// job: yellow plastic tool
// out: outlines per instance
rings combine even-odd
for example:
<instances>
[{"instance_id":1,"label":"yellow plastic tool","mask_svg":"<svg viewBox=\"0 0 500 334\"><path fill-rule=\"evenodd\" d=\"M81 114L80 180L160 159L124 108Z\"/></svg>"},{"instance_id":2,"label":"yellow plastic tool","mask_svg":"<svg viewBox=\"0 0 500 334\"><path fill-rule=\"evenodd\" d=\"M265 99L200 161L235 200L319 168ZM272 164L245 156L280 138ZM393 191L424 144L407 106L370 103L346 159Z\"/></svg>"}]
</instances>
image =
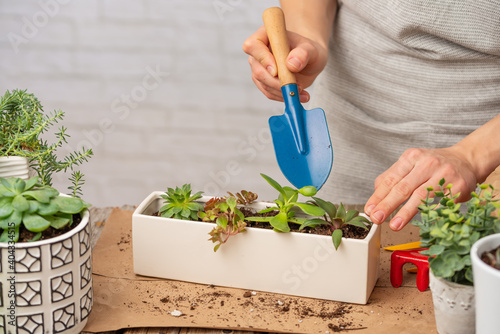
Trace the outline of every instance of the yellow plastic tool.
<instances>
[{"instance_id":1,"label":"yellow plastic tool","mask_svg":"<svg viewBox=\"0 0 500 334\"><path fill-rule=\"evenodd\" d=\"M420 241L416 241L418 242L413 242L402 244L385 247L384 248L384 249L389 251L402 250L406 250L422 248L419 246L421 245Z\"/></svg>"}]
</instances>

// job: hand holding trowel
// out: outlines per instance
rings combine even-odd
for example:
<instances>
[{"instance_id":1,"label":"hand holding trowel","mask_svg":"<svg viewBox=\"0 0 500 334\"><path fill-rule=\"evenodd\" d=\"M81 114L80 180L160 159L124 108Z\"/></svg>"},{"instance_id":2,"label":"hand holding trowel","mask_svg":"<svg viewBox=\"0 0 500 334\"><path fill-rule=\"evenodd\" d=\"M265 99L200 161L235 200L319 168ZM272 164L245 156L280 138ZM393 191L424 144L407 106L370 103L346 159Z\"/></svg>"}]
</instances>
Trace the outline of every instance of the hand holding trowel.
<instances>
[{"instance_id":1,"label":"hand holding trowel","mask_svg":"<svg viewBox=\"0 0 500 334\"><path fill-rule=\"evenodd\" d=\"M285 104L285 113L280 116L272 116L269 121L275 152L280 169L287 179L297 188L301 188L305 186L314 186L318 189L322 187L329 176L333 160L333 153L324 111L318 108L311 110L306 110L301 106L295 75L286 68L286 59L290 51L283 12L279 7L272 7L264 11L263 20L270 43L271 49L277 64L278 75Z\"/></svg>"}]
</instances>

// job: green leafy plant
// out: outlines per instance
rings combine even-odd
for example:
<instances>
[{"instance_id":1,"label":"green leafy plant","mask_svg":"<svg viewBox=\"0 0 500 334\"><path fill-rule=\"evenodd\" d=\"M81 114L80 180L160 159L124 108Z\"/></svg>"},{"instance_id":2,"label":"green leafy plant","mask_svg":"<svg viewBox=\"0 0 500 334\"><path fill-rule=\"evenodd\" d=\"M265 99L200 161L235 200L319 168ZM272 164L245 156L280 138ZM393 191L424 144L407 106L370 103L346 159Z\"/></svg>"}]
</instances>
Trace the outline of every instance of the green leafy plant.
<instances>
[{"instance_id":1,"label":"green leafy plant","mask_svg":"<svg viewBox=\"0 0 500 334\"><path fill-rule=\"evenodd\" d=\"M198 220L198 212L203 210L203 204L195 202L203 196L201 191L191 195L191 188L190 184L185 184L180 187L172 188L168 188L166 192L160 196L165 200L164 205L160 208L159 212L162 217L179 219L184 220Z\"/></svg>"},{"instance_id":2,"label":"green leafy plant","mask_svg":"<svg viewBox=\"0 0 500 334\"><path fill-rule=\"evenodd\" d=\"M59 196L59 191L49 186L45 186L38 182L38 177L33 177L26 181L19 178L0 178L0 228L2 232L0 236L0 242L17 242L19 239L19 232L22 224L28 231L36 233L32 241L38 240L42 236L42 232L51 227L55 229L61 229L67 226L71 226L73 222L73 215L81 212L91 205L78 198Z\"/></svg>"},{"instance_id":3,"label":"green leafy plant","mask_svg":"<svg viewBox=\"0 0 500 334\"><path fill-rule=\"evenodd\" d=\"M245 216L240 209L236 208L238 204L250 204L257 198L257 194L243 190L242 192L235 195L231 193L227 196L222 198L216 197L206 202L204 210L199 212L198 214L202 221L215 223L216 225L209 234L211 236L210 240L215 244L214 251L217 251L221 245L227 242L229 238L239 233L244 232L246 227Z\"/></svg>"},{"instance_id":4,"label":"green leafy plant","mask_svg":"<svg viewBox=\"0 0 500 334\"><path fill-rule=\"evenodd\" d=\"M325 211L319 206L307 203L298 202L299 194L308 197L312 197L317 193L317 189L313 186L306 186L299 189L295 189L286 186L282 187L280 184L270 177L264 174L260 175L274 188L279 192L278 198L274 201L277 207L272 207L259 211L259 213L264 213L271 212L276 210L279 211L275 216L265 217L247 217L247 220L259 222L269 222L277 232L290 232L289 222L302 225L309 219L296 216L296 211L293 210L294 206L300 208L305 214L313 216L321 216L325 215Z\"/></svg>"},{"instance_id":5,"label":"green leafy plant","mask_svg":"<svg viewBox=\"0 0 500 334\"><path fill-rule=\"evenodd\" d=\"M92 150L84 148L80 151L71 152L61 159L57 157L56 150L66 143L69 136L65 127L61 126L55 134L55 142L51 143L41 138L43 134L64 118L64 114L61 110L45 114L42 105L36 97L25 90L16 90L8 91L0 98L0 156L18 156L27 158L31 167L37 174L42 185L52 186L52 173L66 172L87 161L93 154Z\"/></svg>"},{"instance_id":6,"label":"green leafy plant","mask_svg":"<svg viewBox=\"0 0 500 334\"><path fill-rule=\"evenodd\" d=\"M359 215L358 210L346 210L341 202L338 207L332 203L313 196L313 201L307 201L310 203L316 205L324 210L325 214L322 219L317 218L309 219L302 224L299 229L301 230L307 227L316 227L320 225L326 225L330 227L332 231L332 239L335 249L337 250L341 243L343 235L342 227L346 224L357 226L368 230L372 223L364 217Z\"/></svg>"},{"instance_id":7,"label":"green leafy plant","mask_svg":"<svg viewBox=\"0 0 500 334\"><path fill-rule=\"evenodd\" d=\"M445 180L441 179L439 183L440 190L434 192L435 198L430 198L430 193L435 189L431 187L427 188L428 193L422 204L418 208L421 214L421 220L412 223L420 228L421 246L429 249L420 253L430 256L429 261L430 268L436 277L441 277L449 281L461 284L473 285L472 268L470 253L471 247L477 240L491 234L500 232L500 219L492 213L500 207L500 203L491 198L493 187L489 185L479 185L479 193L471 192L472 198L466 203L467 207L466 214L460 211L461 203L455 203L460 194L452 195L451 190L452 184L445 185Z\"/></svg>"}]
</instances>

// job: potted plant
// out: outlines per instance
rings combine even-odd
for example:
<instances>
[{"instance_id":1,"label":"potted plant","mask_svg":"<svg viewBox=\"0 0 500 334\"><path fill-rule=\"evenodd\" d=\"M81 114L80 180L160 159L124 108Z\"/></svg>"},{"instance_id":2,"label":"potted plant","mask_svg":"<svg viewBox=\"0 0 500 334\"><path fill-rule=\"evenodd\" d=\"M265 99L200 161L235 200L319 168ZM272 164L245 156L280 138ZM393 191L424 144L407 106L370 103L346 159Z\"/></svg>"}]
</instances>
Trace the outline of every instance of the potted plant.
<instances>
[{"instance_id":1,"label":"potted plant","mask_svg":"<svg viewBox=\"0 0 500 334\"><path fill-rule=\"evenodd\" d=\"M459 334L464 333L473 333L475 326L475 305L471 257L470 253L472 245L477 241L491 234L500 232L500 220L493 213L500 206L492 197L491 191L493 187L486 185L479 185L479 193L472 192L472 198L466 203L467 209L465 213L460 210L462 204L454 202L460 194L452 195L451 190L452 184L445 185L445 179L439 181L440 189L434 192L435 198L430 198L430 194L434 189L429 187L427 197L419 207L421 219L412 223L420 228L421 247L429 249L420 253L429 255L430 277L430 288L432 292L437 329L440 334L447 333Z\"/></svg>"},{"instance_id":2,"label":"potted plant","mask_svg":"<svg viewBox=\"0 0 500 334\"><path fill-rule=\"evenodd\" d=\"M282 233L288 223L302 222L297 229L306 221L320 218L307 215L308 213L325 214L324 210L316 204L298 201L298 194L310 198L317 192L311 188L294 189L277 185L282 191L275 202L251 202L257 196L250 192L244 192L221 199L197 194L191 195L191 188L186 186L168 190L166 194L160 191L153 192L137 207L132 216L133 259L135 274L209 284L362 304L366 303L375 285L378 275L380 244L380 227L374 224L365 238L361 240L344 238L336 251L331 236L297 232ZM248 227L249 217L260 211L264 213L275 210L274 220L268 218L271 228ZM173 198L177 189L178 196ZM197 215L201 220L194 220ZM200 212L201 205L205 209ZM253 213L247 214L252 209Z\"/></svg>"},{"instance_id":3,"label":"potted plant","mask_svg":"<svg viewBox=\"0 0 500 334\"><path fill-rule=\"evenodd\" d=\"M474 285L476 305L476 333L480 334L495 333L499 328L497 316L500 309L500 232L481 239L474 244L471 249L471 256L474 280Z\"/></svg>"},{"instance_id":4,"label":"potted plant","mask_svg":"<svg viewBox=\"0 0 500 334\"><path fill-rule=\"evenodd\" d=\"M62 158L57 157L56 150L66 143L69 136L64 126L59 128L59 132L55 133L55 141L50 143L42 137L53 125L64 119L64 114L61 110L48 114L44 113L42 105L34 95L24 90L7 91L0 99L0 177L19 177L27 180L29 176L29 167L38 176L41 183L50 186L52 182L52 174L64 172L86 161L93 153L90 148L72 152Z\"/></svg>"},{"instance_id":5,"label":"potted plant","mask_svg":"<svg viewBox=\"0 0 500 334\"><path fill-rule=\"evenodd\" d=\"M18 333L22 332L37 333L79 333L85 325L92 306L91 247L88 203L76 197L61 194L54 188L41 184L36 176L26 180L19 178L0 178L0 327L6 333ZM81 178L73 188L73 196L80 192Z\"/></svg>"}]
</instances>

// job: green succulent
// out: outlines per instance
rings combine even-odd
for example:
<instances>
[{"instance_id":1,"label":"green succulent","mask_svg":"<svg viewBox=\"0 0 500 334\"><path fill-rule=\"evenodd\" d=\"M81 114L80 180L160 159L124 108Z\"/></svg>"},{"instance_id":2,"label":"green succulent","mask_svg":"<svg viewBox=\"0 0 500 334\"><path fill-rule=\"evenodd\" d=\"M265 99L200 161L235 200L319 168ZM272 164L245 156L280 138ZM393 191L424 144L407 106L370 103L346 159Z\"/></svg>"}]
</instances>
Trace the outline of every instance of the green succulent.
<instances>
[{"instance_id":1,"label":"green succulent","mask_svg":"<svg viewBox=\"0 0 500 334\"><path fill-rule=\"evenodd\" d=\"M160 196L165 200L164 205L160 208L159 212L162 217L179 219L184 220L198 220L198 212L203 210L203 205L195 201L202 197L202 192L200 191L191 196L191 188L190 184L184 184L183 186L174 188L168 188L166 192Z\"/></svg>"},{"instance_id":2,"label":"green succulent","mask_svg":"<svg viewBox=\"0 0 500 334\"><path fill-rule=\"evenodd\" d=\"M313 201L309 201L309 203L316 205L324 210L325 214L322 219L316 218L305 221L299 228L301 230L306 227L315 227L321 225L328 225L332 230L332 239L335 249L337 250L341 243L343 235L342 228L345 224L348 224L364 228L368 230L372 223L364 217L359 215L358 210L346 210L341 202L338 207L332 203L313 196Z\"/></svg>"},{"instance_id":3,"label":"green succulent","mask_svg":"<svg viewBox=\"0 0 500 334\"><path fill-rule=\"evenodd\" d=\"M51 187L40 184L37 177L33 177L26 181L19 178L0 178L0 228L3 232L0 236L0 242L17 242L19 239L19 232L21 224L28 230L37 234L32 241L37 240L41 237L41 233L50 227L57 229L61 229L73 223L73 215L81 212L90 206L90 204L78 198L59 196L59 191Z\"/></svg>"},{"instance_id":4,"label":"green succulent","mask_svg":"<svg viewBox=\"0 0 500 334\"><path fill-rule=\"evenodd\" d=\"M461 284L473 285L472 268L470 253L471 246L479 239L494 233L500 233L500 219L493 214L500 206L497 200L492 199L492 185L479 185L480 193L472 192L472 197L467 203L467 213L460 212L461 203L454 203L460 194L452 195L451 190L452 184L445 185L445 179L439 181L440 190L434 192L436 199L430 197L430 193L435 189L431 187L427 188L428 193L426 198L418 208L421 213L421 220L412 222L416 226L420 228L421 246L429 249L420 253L430 256L429 263L431 269L436 277L441 277L449 281Z\"/></svg>"},{"instance_id":5,"label":"green succulent","mask_svg":"<svg viewBox=\"0 0 500 334\"><path fill-rule=\"evenodd\" d=\"M290 228L289 223L302 224L309 219L296 217L296 213L293 209L294 207L298 207L305 213L312 216L322 216L326 213L322 208L311 204L298 202L299 193L300 194L307 197L312 197L317 193L317 189L313 186L306 186L299 189L295 189L286 186L282 187L279 183L270 177L264 174L260 175L274 188L279 192L278 198L274 202L278 206L268 208L261 211L258 213L263 213L275 211L279 211L275 216L269 217L248 217L246 220L260 222L269 222L277 232L289 232Z\"/></svg>"}]
</instances>

